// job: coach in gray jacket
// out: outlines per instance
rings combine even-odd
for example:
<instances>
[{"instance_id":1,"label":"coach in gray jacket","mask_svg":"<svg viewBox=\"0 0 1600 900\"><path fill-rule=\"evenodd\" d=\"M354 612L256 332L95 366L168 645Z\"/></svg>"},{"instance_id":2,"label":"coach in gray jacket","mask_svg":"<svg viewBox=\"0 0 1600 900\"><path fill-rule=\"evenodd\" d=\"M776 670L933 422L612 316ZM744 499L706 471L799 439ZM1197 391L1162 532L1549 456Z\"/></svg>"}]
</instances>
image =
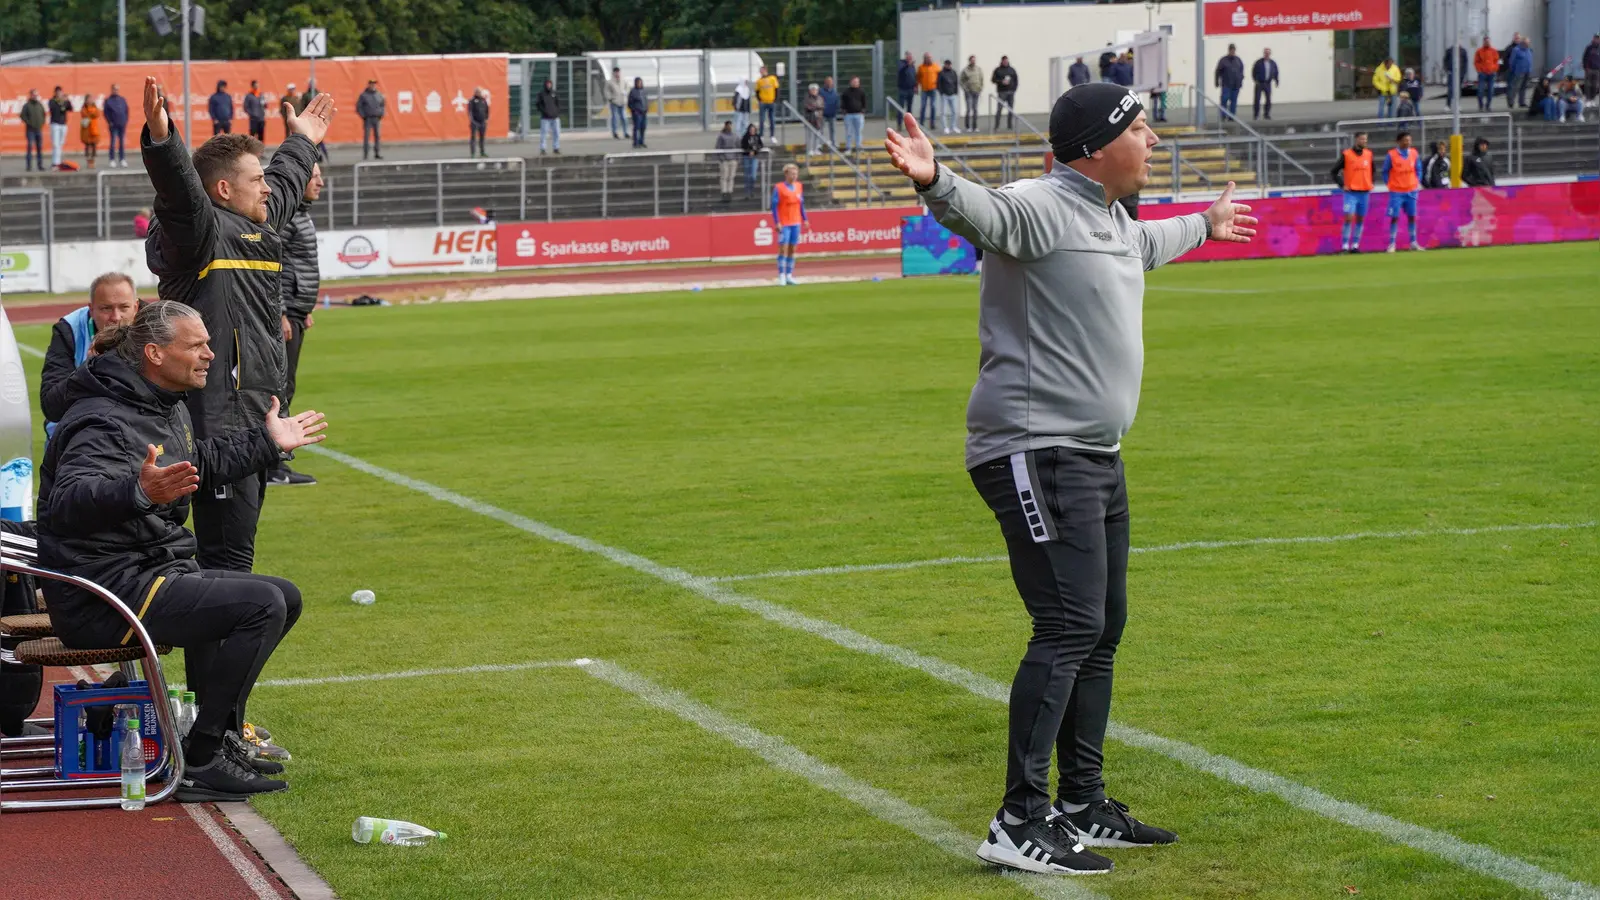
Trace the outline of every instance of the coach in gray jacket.
<instances>
[{"instance_id":1,"label":"coach in gray jacket","mask_svg":"<svg viewBox=\"0 0 1600 900\"><path fill-rule=\"evenodd\" d=\"M282 261L281 279L282 333L286 351L286 377L281 399L280 414L288 417L295 393L298 364L306 331L314 325L314 310L318 299L320 284L317 237L312 215L312 207L323 189L324 181L319 165L314 165L300 205L280 233ZM316 484L315 478L309 474L294 472L285 461L268 474L268 485L295 485Z\"/></svg>"},{"instance_id":2,"label":"coach in gray jacket","mask_svg":"<svg viewBox=\"0 0 1600 900\"><path fill-rule=\"evenodd\" d=\"M911 179L939 222L986 252L980 291L980 372L968 406L966 464L976 488L995 514L1007 543L1014 580L1034 626L1010 693L1010 744L1005 800L977 854L991 863L1034 872L1076 874L1107 871L1111 861L1084 848L1171 844L1177 836L1139 821L1106 793L1100 767L1111 698L1113 659L1127 613L1126 586L1130 520L1119 443L1135 417L1143 363L1142 316L1144 273L1210 241L1246 242L1255 234L1248 207L1231 202L1232 184L1207 212L1153 221L1132 221L1118 199L1138 192L1149 179L1151 151L1158 141L1133 90L1098 82L1075 87L1057 101L1050 118L1051 153L1043 176L992 190L964 180L936 161L932 145L908 116L905 136L889 129L886 144L895 165ZM1060 787L1053 810L1049 792L1051 750L1059 752Z\"/></svg>"}]
</instances>

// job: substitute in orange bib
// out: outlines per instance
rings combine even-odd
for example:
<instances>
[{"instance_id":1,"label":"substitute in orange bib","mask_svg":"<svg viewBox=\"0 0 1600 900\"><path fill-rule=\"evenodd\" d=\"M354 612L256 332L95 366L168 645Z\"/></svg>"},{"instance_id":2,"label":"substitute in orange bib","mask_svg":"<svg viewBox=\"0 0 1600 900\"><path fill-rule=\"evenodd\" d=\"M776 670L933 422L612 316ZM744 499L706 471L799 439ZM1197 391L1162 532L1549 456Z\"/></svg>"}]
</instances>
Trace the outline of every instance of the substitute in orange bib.
<instances>
[{"instance_id":1,"label":"substitute in orange bib","mask_svg":"<svg viewBox=\"0 0 1600 900\"><path fill-rule=\"evenodd\" d=\"M772 198L772 206L779 229L777 265L778 263L778 285L793 285L794 257L802 227L810 228L805 209L803 197L803 185L798 179L799 172L797 164L788 164L783 168L784 181L775 185Z\"/></svg>"},{"instance_id":2,"label":"substitute in orange bib","mask_svg":"<svg viewBox=\"0 0 1600 900\"><path fill-rule=\"evenodd\" d=\"M1341 249L1346 252L1358 253L1362 228L1368 205L1369 196L1373 186L1373 155L1367 144L1367 133L1358 131L1354 136L1354 146L1342 151L1330 174L1344 188L1343 203L1344 222L1341 234Z\"/></svg>"},{"instance_id":3,"label":"substitute in orange bib","mask_svg":"<svg viewBox=\"0 0 1600 900\"><path fill-rule=\"evenodd\" d=\"M1410 248L1417 251L1424 250L1417 238L1417 201L1420 184L1418 174L1420 154L1413 146L1409 132L1401 131L1396 138L1396 146L1387 153L1382 164L1382 174L1386 181L1389 191L1388 209L1389 225L1389 241L1387 252L1395 253L1399 216L1403 210L1407 218Z\"/></svg>"}]
</instances>

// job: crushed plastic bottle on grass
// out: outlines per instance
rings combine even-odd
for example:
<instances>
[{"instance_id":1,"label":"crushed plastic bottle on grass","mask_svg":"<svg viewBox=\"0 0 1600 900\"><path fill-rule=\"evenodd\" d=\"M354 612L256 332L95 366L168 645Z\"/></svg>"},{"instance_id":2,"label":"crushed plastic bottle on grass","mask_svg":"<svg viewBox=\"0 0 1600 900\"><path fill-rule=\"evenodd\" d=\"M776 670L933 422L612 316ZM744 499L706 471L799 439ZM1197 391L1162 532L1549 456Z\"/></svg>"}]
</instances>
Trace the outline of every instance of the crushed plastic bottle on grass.
<instances>
[{"instance_id":1,"label":"crushed plastic bottle on grass","mask_svg":"<svg viewBox=\"0 0 1600 900\"><path fill-rule=\"evenodd\" d=\"M443 832L437 832L416 824L399 820L392 820L362 816L355 821L352 831L352 836L355 842L364 844L375 843L403 846L423 846L431 843L435 840L445 840L448 836Z\"/></svg>"}]
</instances>

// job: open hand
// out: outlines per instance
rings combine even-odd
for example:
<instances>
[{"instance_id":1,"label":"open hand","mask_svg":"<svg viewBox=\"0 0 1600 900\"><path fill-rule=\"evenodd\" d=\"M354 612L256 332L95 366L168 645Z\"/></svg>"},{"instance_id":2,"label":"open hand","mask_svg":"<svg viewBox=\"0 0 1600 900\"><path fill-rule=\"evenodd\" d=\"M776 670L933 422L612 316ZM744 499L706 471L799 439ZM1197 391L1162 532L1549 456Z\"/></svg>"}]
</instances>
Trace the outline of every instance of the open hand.
<instances>
[{"instance_id":1,"label":"open hand","mask_svg":"<svg viewBox=\"0 0 1600 900\"><path fill-rule=\"evenodd\" d=\"M197 468L187 460L164 467L157 466L157 448L153 445L147 445L147 453L139 474L139 483L146 497L155 505L165 505L198 490L199 477Z\"/></svg>"},{"instance_id":2,"label":"open hand","mask_svg":"<svg viewBox=\"0 0 1600 900\"><path fill-rule=\"evenodd\" d=\"M279 402L275 396L268 410L265 423L269 436L283 452L291 452L297 448L323 441L326 435L321 433L326 427L325 416L315 411L307 411L291 417L282 417L278 416Z\"/></svg>"},{"instance_id":3,"label":"open hand","mask_svg":"<svg viewBox=\"0 0 1600 900\"><path fill-rule=\"evenodd\" d=\"M290 321L286 315L281 316L280 331L283 341L286 343L292 340L292 327Z\"/></svg>"},{"instance_id":4,"label":"open hand","mask_svg":"<svg viewBox=\"0 0 1600 900\"><path fill-rule=\"evenodd\" d=\"M152 75L145 78L144 99L144 107L145 119L150 131L151 140L155 142L164 141L170 133L170 122L166 105L166 99L158 79Z\"/></svg>"},{"instance_id":5,"label":"open hand","mask_svg":"<svg viewBox=\"0 0 1600 900\"><path fill-rule=\"evenodd\" d=\"M320 144L325 138L332 118L336 111L331 93L319 93L306 105L305 109L297 114L288 100L284 101L283 114L287 130L291 133L303 135L314 144Z\"/></svg>"},{"instance_id":6,"label":"open hand","mask_svg":"<svg viewBox=\"0 0 1600 900\"><path fill-rule=\"evenodd\" d=\"M1204 214L1212 226L1212 234L1210 240L1224 242L1249 243L1257 231L1258 218L1248 215L1251 209L1249 205L1233 202L1235 183L1230 181L1222 194Z\"/></svg>"},{"instance_id":7,"label":"open hand","mask_svg":"<svg viewBox=\"0 0 1600 900\"><path fill-rule=\"evenodd\" d=\"M932 144L910 113L905 113L902 120L907 133L902 134L891 128L886 130L885 146L895 167L919 185L925 186L933 182L937 174L937 165Z\"/></svg>"}]
</instances>

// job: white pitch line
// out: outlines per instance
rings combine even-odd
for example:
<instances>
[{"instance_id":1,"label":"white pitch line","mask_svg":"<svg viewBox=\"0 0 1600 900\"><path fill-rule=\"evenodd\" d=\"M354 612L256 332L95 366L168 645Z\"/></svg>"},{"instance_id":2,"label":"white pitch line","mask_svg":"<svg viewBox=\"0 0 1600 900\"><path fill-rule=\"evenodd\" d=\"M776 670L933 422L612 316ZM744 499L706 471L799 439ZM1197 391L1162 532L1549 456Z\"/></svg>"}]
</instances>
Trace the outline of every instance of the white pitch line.
<instances>
[{"instance_id":1,"label":"white pitch line","mask_svg":"<svg viewBox=\"0 0 1600 900\"><path fill-rule=\"evenodd\" d=\"M1373 539L1405 539L1441 536L1466 536L1503 533L1595 528L1596 521L1574 523L1513 524L1465 528L1359 532L1337 535L1251 538L1231 540L1195 541L1131 548L1130 553L1156 553L1203 549L1221 549L1271 545L1324 544ZM712 582L728 582L900 570L939 566L1005 562L1009 557L999 556L956 556L903 562L829 566L807 569L793 569L749 574L713 577Z\"/></svg>"},{"instance_id":2,"label":"white pitch line","mask_svg":"<svg viewBox=\"0 0 1600 900\"><path fill-rule=\"evenodd\" d=\"M18 343L17 345L20 351L41 359L46 356L45 352L26 344Z\"/></svg>"},{"instance_id":3,"label":"white pitch line","mask_svg":"<svg viewBox=\"0 0 1600 900\"><path fill-rule=\"evenodd\" d=\"M315 677L273 679L258 681L256 687L289 687L337 684L479 673L497 673L578 666L584 664L586 660L558 660L554 661L540 661L512 664L490 664L448 668L419 669L384 673L355 674Z\"/></svg>"},{"instance_id":4,"label":"white pitch line","mask_svg":"<svg viewBox=\"0 0 1600 900\"><path fill-rule=\"evenodd\" d=\"M259 900L280 900L282 893L275 888L248 859L235 842L225 834L219 825L213 820L203 804L185 803L181 805L251 889Z\"/></svg>"},{"instance_id":5,"label":"white pitch line","mask_svg":"<svg viewBox=\"0 0 1600 900\"><path fill-rule=\"evenodd\" d=\"M817 787L852 802L881 821L907 831L951 855L970 862L973 858L977 840L950 824L888 792L856 779L837 767L818 760L780 738L733 719L677 691L662 686L608 662L593 659L581 667L586 673L632 694L648 704L676 716L761 757L773 767L799 777ZM1068 881L1066 876L1045 876L1001 870L1019 885L1039 897L1079 900L1105 900L1101 896Z\"/></svg>"},{"instance_id":6,"label":"white pitch line","mask_svg":"<svg viewBox=\"0 0 1600 900\"><path fill-rule=\"evenodd\" d=\"M1116 740L1154 752L1249 789L1270 794L1294 806L1449 861L1467 869L1556 900L1600 900L1600 890L1482 845L1467 842L1450 834L1403 822L1202 748L1115 723L1109 734ZM997 702L1008 702L1009 688L995 680L940 659L880 641L836 623L814 618L780 605L739 594L708 579L578 535L318 445L305 448L380 479L502 522L546 540L596 555L690 591L718 604L744 609L778 625L823 638L845 648L886 659Z\"/></svg>"}]
</instances>

